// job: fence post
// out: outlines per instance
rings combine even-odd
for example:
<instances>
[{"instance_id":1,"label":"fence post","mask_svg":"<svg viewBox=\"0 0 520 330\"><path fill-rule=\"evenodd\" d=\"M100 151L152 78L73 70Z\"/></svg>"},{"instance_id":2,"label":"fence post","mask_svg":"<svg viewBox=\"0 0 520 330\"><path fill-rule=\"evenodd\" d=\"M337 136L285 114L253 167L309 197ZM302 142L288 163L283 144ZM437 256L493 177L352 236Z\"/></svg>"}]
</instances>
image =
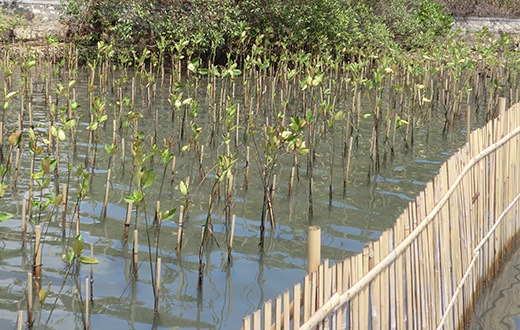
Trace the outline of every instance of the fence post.
<instances>
[{"instance_id":1,"label":"fence post","mask_svg":"<svg viewBox=\"0 0 520 330\"><path fill-rule=\"evenodd\" d=\"M321 254L321 228L318 226L310 226L308 229L308 273L310 274L315 271L317 271L320 264Z\"/></svg>"},{"instance_id":2,"label":"fence post","mask_svg":"<svg viewBox=\"0 0 520 330\"><path fill-rule=\"evenodd\" d=\"M506 109L506 98L504 97L499 97L498 104L498 110L497 117L500 116L505 113Z\"/></svg>"}]
</instances>

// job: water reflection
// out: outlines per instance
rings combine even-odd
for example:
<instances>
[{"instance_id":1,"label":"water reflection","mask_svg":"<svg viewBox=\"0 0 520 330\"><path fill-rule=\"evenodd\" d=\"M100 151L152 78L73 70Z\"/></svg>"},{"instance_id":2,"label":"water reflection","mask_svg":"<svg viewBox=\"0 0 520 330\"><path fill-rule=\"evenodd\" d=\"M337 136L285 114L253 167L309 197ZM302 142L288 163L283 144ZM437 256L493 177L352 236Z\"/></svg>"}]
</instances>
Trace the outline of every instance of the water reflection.
<instances>
[{"instance_id":1,"label":"water reflection","mask_svg":"<svg viewBox=\"0 0 520 330\"><path fill-rule=\"evenodd\" d=\"M361 123L359 139L353 150L350 176L345 194L342 185L344 162L342 158L343 145L337 141L337 136L324 130L319 137L313 181L313 217L308 212L309 178L303 156L292 191L289 195L289 175L294 159L282 159L276 168L278 181L273 203L277 227L271 230L268 226L264 252L258 248L262 193L258 158L254 159L249 182L245 182L243 144L234 148L238 162L232 209L236 222L232 262L228 263L224 243L227 238L223 202L218 200L210 214L215 241L205 246L203 257L205 267L202 280L199 286L199 262L200 230L208 213L209 186L216 177L210 170L226 145L211 146L210 130L203 130L199 143L207 145L203 168L206 177L199 175L199 161L192 152L178 153L173 181L168 167L167 172L157 155L146 165L156 169L158 184L151 187L149 193L151 199L158 199L165 210L185 203L178 187L179 181L191 178L189 213L185 219L182 254L175 252L178 225L177 218L161 224L161 238L157 251L162 259L163 271L159 315L154 315L151 267L149 260L155 258L155 249L148 249L148 237L143 227L150 225L154 214L153 206L141 207L138 212L139 224L139 275L134 279L132 272L132 241L124 241L123 232L126 210L125 197L135 189L131 169L131 133L128 127L115 127L119 138L125 137L126 156L115 156L106 218L101 218L109 156L104 151L104 143L111 140L112 131L109 123L99 130L99 143L87 143L90 134L86 129L89 123L85 72L78 79L78 99L84 106L79 125L77 145L63 140L59 171L61 183L68 182L71 196L78 195L78 181L70 173L69 165L86 164L93 150L97 150L96 167L89 168L90 192L80 204L81 232L86 243L92 243L100 264L94 266L94 300L92 306L91 324L93 328L111 328L156 329L171 328L228 329L240 327L242 317L261 307L265 300L274 298L302 279L306 271L306 237L308 224L322 226L323 243L322 256L335 262L362 250L366 243L377 238L383 230L390 228L403 209L435 174L439 166L455 148L464 142L464 135L456 131L450 139L434 138L443 129L444 115L432 113L429 131L417 129L413 150L402 148L397 142L395 151L382 162L380 172L368 176L371 121ZM31 269L28 249L21 249L20 220L20 200L28 190L30 154L25 150L21 165L22 177L16 191L10 191L2 200L5 210L16 214L16 219L0 224L0 317L7 327L14 327L16 311L22 309L27 269ZM68 227L64 238L58 217L47 220L44 250L43 283L53 282L47 303L40 307L42 323L51 315L48 327L83 328L81 308L75 289L90 273L90 267L81 265L72 276L65 278L61 255L67 252L73 232ZM171 122L172 109L167 102L169 90L158 88L154 106L161 110L156 119L146 105L139 107L139 89L136 96L136 109L145 115L138 128L160 141L169 140L173 136L175 148L180 149L185 141L177 141L179 121ZM40 95L34 98L34 121L38 133L46 134L47 110ZM210 107L201 107L198 119L206 124L212 121ZM6 113L8 130L16 127L17 113ZM338 95L338 108L347 111L346 102ZM113 102L117 96L107 92L106 98ZM152 240L157 232L155 228L149 231ZM67 214L67 223L72 223L72 214ZM328 196L332 181L332 199ZM249 140L249 146L254 149L255 145Z\"/></svg>"}]
</instances>

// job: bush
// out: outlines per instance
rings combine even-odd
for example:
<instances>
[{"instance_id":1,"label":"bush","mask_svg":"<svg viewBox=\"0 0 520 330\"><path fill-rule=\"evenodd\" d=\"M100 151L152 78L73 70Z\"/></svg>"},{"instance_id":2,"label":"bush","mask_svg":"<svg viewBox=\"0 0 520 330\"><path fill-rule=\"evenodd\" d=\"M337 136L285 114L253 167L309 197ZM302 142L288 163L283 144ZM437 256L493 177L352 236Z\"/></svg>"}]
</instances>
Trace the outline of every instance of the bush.
<instances>
[{"instance_id":1,"label":"bush","mask_svg":"<svg viewBox=\"0 0 520 330\"><path fill-rule=\"evenodd\" d=\"M189 42L187 49L193 55L204 57L251 49L256 38L261 35L267 44L298 50L317 52L324 50L346 53L357 53L361 50L379 50L398 45L407 48L421 47L430 43L435 36L445 33L451 24L451 19L434 0L368 0L274 0L267 2L263 0L123 0L116 2L109 0L66 0L64 7L68 20L70 40L88 48L100 41L116 44L118 49L139 52L144 48L155 49L183 41Z\"/></svg>"}]
</instances>

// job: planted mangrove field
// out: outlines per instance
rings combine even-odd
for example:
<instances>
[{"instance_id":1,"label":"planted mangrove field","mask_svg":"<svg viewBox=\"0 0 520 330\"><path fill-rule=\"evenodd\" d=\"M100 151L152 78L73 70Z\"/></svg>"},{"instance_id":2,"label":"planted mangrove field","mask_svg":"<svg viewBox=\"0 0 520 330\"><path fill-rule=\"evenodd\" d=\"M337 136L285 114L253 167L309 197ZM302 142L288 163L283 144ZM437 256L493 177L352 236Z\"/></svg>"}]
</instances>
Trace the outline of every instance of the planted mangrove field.
<instances>
[{"instance_id":1,"label":"planted mangrove field","mask_svg":"<svg viewBox=\"0 0 520 330\"><path fill-rule=\"evenodd\" d=\"M258 36L251 51L225 59L203 60L188 53L182 41L158 52L122 53L100 41L96 56L82 64L75 46L62 46L59 56L51 43L46 50L6 47L1 50L0 249L0 318L3 325L13 328L18 321L26 327L41 328L238 328L244 316L261 307L263 302L282 293L306 273L307 227L314 224L322 228L322 257L335 261L354 254L391 225L404 208L435 174L443 161L467 140L468 133L494 117L499 96L506 97L510 103L518 102L520 56L514 39L509 36L494 37L484 32L469 43L448 42L410 55L398 52L381 55L359 55L349 59L325 53L314 55L272 49Z\"/></svg>"}]
</instances>

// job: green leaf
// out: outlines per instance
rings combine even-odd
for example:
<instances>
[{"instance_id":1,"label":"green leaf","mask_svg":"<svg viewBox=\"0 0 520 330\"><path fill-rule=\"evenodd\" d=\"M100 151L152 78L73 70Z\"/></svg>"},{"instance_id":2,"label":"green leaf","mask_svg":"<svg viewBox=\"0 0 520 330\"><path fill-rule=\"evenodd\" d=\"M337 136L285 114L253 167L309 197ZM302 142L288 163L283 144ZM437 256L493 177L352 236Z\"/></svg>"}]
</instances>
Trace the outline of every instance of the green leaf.
<instances>
[{"instance_id":1,"label":"green leaf","mask_svg":"<svg viewBox=\"0 0 520 330\"><path fill-rule=\"evenodd\" d=\"M148 169L144 174L142 180L143 178L143 189L144 189L152 185L153 182L155 177L155 173L154 173L153 169Z\"/></svg>"},{"instance_id":2,"label":"green leaf","mask_svg":"<svg viewBox=\"0 0 520 330\"><path fill-rule=\"evenodd\" d=\"M14 217L14 215L10 213L4 212L0 212L0 223L3 222L4 222Z\"/></svg>"},{"instance_id":3,"label":"green leaf","mask_svg":"<svg viewBox=\"0 0 520 330\"><path fill-rule=\"evenodd\" d=\"M9 136L8 141L12 148L16 146L20 143L21 139L21 131L17 131L15 132L14 132Z\"/></svg>"},{"instance_id":4,"label":"green leaf","mask_svg":"<svg viewBox=\"0 0 520 330\"><path fill-rule=\"evenodd\" d=\"M40 304L43 304L44 303L47 296L47 291L43 289L40 289L38 292L38 297Z\"/></svg>"},{"instance_id":5,"label":"green leaf","mask_svg":"<svg viewBox=\"0 0 520 330\"><path fill-rule=\"evenodd\" d=\"M99 264L99 260L91 256L81 256L77 259L83 264Z\"/></svg>"},{"instance_id":6,"label":"green leaf","mask_svg":"<svg viewBox=\"0 0 520 330\"><path fill-rule=\"evenodd\" d=\"M5 100L11 99L10 98L18 93L17 91L13 91L9 93L5 96Z\"/></svg>"},{"instance_id":7,"label":"green leaf","mask_svg":"<svg viewBox=\"0 0 520 330\"><path fill-rule=\"evenodd\" d=\"M180 181L179 185L179 189L184 196L185 196L189 193L189 189L184 181Z\"/></svg>"},{"instance_id":8,"label":"green leaf","mask_svg":"<svg viewBox=\"0 0 520 330\"><path fill-rule=\"evenodd\" d=\"M68 254L64 254L62 255L62 259L65 263L69 263L73 261L75 255L74 252L70 251Z\"/></svg>"},{"instance_id":9,"label":"green leaf","mask_svg":"<svg viewBox=\"0 0 520 330\"><path fill-rule=\"evenodd\" d=\"M60 141L64 141L66 138L64 131L60 129L58 129L58 137Z\"/></svg>"},{"instance_id":10,"label":"green leaf","mask_svg":"<svg viewBox=\"0 0 520 330\"><path fill-rule=\"evenodd\" d=\"M127 203L134 203L135 201L134 197L132 196L125 196L124 199Z\"/></svg>"},{"instance_id":11,"label":"green leaf","mask_svg":"<svg viewBox=\"0 0 520 330\"><path fill-rule=\"evenodd\" d=\"M161 216L162 221L164 221L171 220L174 216L177 209L178 208L174 208L170 210L168 210L163 212Z\"/></svg>"},{"instance_id":12,"label":"green leaf","mask_svg":"<svg viewBox=\"0 0 520 330\"><path fill-rule=\"evenodd\" d=\"M72 250L74 254L80 256L83 251L83 239L81 234L79 235L77 235L72 243Z\"/></svg>"}]
</instances>

